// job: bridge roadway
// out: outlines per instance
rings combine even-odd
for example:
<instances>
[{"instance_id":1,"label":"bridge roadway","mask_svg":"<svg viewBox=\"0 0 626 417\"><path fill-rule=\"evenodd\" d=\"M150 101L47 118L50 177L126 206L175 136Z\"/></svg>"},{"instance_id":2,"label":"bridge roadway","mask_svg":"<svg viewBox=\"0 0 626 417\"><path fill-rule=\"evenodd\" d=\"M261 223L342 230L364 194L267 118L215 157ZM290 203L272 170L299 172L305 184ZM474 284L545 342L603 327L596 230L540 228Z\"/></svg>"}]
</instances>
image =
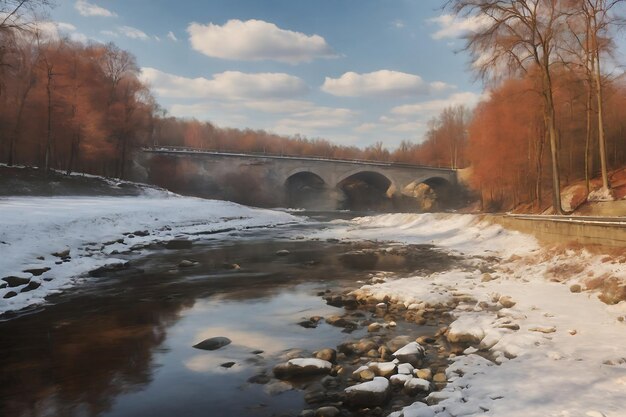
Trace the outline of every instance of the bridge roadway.
<instances>
[{"instance_id":1,"label":"bridge roadway","mask_svg":"<svg viewBox=\"0 0 626 417\"><path fill-rule=\"evenodd\" d=\"M185 165L186 169L194 172L196 183L199 177L216 187L226 178L245 175L273 190L283 190L285 194L296 192L307 192L313 189L342 192L349 182L360 181L380 190L391 198L409 194L415 186L422 183L426 184L438 194L454 195L454 191L457 187L457 173L455 169L397 163L356 160L342 160L317 157L311 157L223 152L186 148L155 147L143 149L135 159L135 178L155 183L149 179L154 172L166 165Z\"/></svg>"}]
</instances>

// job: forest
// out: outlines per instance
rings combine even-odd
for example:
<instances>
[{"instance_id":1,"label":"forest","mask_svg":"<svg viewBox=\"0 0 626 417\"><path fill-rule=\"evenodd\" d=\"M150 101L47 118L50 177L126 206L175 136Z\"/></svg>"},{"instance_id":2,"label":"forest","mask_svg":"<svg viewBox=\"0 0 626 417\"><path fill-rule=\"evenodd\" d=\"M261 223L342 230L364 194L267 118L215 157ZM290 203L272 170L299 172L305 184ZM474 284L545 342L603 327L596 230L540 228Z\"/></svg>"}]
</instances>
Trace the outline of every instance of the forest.
<instances>
[{"instance_id":1,"label":"forest","mask_svg":"<svg viewBox=\"0 0 626 417\"><path fill-rule=\"evenodd\" d=\"M561 213L560 189L575 181L585 181L586 192L611 199L611 171L625 166L624 121L626 114L626 81L616 59L614 38L624 22L619 13L622 0L517 0L497 3L480 0L456 0L445 3L448 9L459 16L480 15L489 17L487 24L466 36L466 50L471 58L471 68L486 86L485 98L474 110L463 106L448 107L430 121L422 142L405 141L391 151L382 141L363 148L333 144L329 139L283 136L260 130L219 127L208 121L171 117L157 102L148 85L143 85L135 56L111 43L83 43L48 35L31 19L27 8L0 23L0 160L9 165L39 166L44 174L51 169L126 178L134 152L145 146L177 146L209 150L387 161L468 169L471 183L485 210L506 210L522 205L539 212L552 205ZM18 2L4 1L0 12L7 16ZM49 6L45 0L25 2L32 10Z\"/></svg>"}]
</instances>

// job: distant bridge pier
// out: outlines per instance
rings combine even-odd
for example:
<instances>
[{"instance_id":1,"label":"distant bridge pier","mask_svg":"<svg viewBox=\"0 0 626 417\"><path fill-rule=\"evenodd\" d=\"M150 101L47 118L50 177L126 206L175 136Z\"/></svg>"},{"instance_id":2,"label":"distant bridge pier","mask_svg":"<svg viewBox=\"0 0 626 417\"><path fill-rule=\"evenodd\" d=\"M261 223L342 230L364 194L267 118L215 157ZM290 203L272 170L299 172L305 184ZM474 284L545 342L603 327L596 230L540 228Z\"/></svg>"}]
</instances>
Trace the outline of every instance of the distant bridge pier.
<instances>
[{"instance_id":1,"label":"distant bridge pier","mask_svg":"<svg viewBox=\"0 0 626 417\"><path fill-rule=\"evenodd\" d=\"M142 150L135 158L135 179L163 186L179 193L229 200L251 205L273 207L282 206L320 210L348 209L357 210L400 211L430 211L450 207L459 202L454 199L460 195L456 170L424 166L369 161L335 160L322 158L226 153L176 148L155 148Z\"/></svg>"}]
</instances>

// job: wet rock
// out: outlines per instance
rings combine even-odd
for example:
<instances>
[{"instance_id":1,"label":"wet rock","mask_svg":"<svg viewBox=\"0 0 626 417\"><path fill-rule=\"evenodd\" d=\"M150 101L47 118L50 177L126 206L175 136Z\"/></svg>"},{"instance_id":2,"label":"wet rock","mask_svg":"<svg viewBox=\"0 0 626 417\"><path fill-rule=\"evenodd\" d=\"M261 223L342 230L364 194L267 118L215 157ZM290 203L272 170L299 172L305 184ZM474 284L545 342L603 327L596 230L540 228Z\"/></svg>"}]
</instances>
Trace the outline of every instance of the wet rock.
<instances>
[{"instance_id":1,"label":"wet rock","mask_svg":"<svg viewBox=\"0 0 626 417\"><path fill-rule=\"evenodd\" d=\"M388 379L381 377L376 377L374 380L349 387L344 390L346 394L346 403L350 406L356 408L375 407L385 404L389 398L390 390L390 385Z\"/></svg>"},{"instance_id":2,"label":"wet rock","mask_svg":"<svg viewBox=\"0 0 626 417\"><path fill-rule=\"evenodd\" d=\"M315 414L315 410L308 409L301 411L298 415L298 417L316 417Z\"/></svg>"},{"instance_id":3,"label":"wet rock","mask_svg":"<svg viewBox=\"0 0 626 417\"><path fill-rule=\"evenodd\" d=\"M228 368L226 369L233 367L236 363L231 361L230 362L226 362L221 364L220 366L224 368Z\"/></svg>"},{"instance_id":4,"label":"wet rock","mask_svg":"<svg viewBox=\"0 0 626 417\"><path fill-rule=\"evenodd\" d=\"M17 293L14 291L10 291L6 293L3 298L7 299L17 296Z\"/></svg>"},{"instance_id":5,"label":"wet rock","mask_svg":"<svg viewBox=\"0 0 626 417\"><path fill-rule=\"evenodd\" d=\"M290 251L285 249L281 250L278 250L276 253L277 256L286 256L290 254Z\"/></svg>"},{"instance_id":6,"label":"wet rock","mask_svg":"<svg viewBox=\"0 0 626 417\"><path fill-rule=\"evenodd\" d=\"M56 257L63 258L68 257L70 254L70 250L68 247L67 249L60 251L52 253L52 255Z\"/></svg>"},{"instance_id":7,"label":"wet rock","mask_svg":"<svg viewBox=\"0 0 626 417\"><path fill-rule=\"evenodd\" d=\"M425 355L425 349L420 345L416 342L411 342L406 345L393 353L393 356L401 362L404 363L408 363L414 366L419 366L421 362Z\"/></svg>"},{"instance_id":8,"label":"wet rock","mask_svg":"<svg viewBox=\"0 0 626 417\"><path fill-rule=\"evenodd\" d=\"M343 304L342 297L339 295L331 295L324 297L324 298L327 304L336 307L341 307Z\"/></svg>"},{"instance_id":9,"label":"wet rock","mask_svg":"<svg viewBox=\"0 0 626 417\"><path fill-rule=\"evenodd\" d=\"M135 231L132 233L136 236L145 237L151 234L149 232L148 230L141 230L143 231L137 230L139 231Z\"/></svg>"},{"instance_id":10,"label":"wet rock","mask_svg":"<svg viewBox=\"0 0 626 417\"><path fill-rule=\"evenodd\" d=\"M342 297L342 303L343 307L347 310L354 310L358 308L359 304L355 296L353 295L347 295L349 296Z\"/></svg>"},{"instance_id":11,"label":"wet rock","mask_svg":"<svg viewBox=\"0 0 626 417\"><path fill-rule=\"evenodd\" d=\"M421 345L428 344L432 344L436 342L436 339L432 337L428 336L419 336L415 341Z\"/></svg>"},{"instance_id":12,"label":"wet rock","mask_svg":"<svg viewBox=\"0 0 626 417\"><path fill-rule=\"evenodd\" d=\"M324 391L320 390L317 390L308 392L304 395L304 399L307 404L317 404L322 403L328 401L328 397L326 393Z\"/></svg>"},{"instance_id":13,"label":"wet rock","mask_svg":"<svg viewBox=\"0 0 626 417\"><path fill-rule=\"evenodd\" d=\"M292 385L282 381L278 381L265 385L264 390L268 395L273 396L292 390L293 390L293 386Z\"/></svg>"},{"instance_id":14,"label":"wet rock","mask_svg":"<svg viewBox=\"0 0 626 417\"><path fill-rule=\"evenodd\" d=\"M386 343L386 344L391 351L394 352L398 350L409 343L413 341L413 338L410 337L405 335L401 335L395 337Z\"/></svg>"},{"instance_id":15,"label":"wet rock","mask_svg":"<svg viewBox=\"0 0 626 417\"><path fill-rule=\"evenodd\" d=\"M187 268L195 266L199 264L198 262L190 260L181 260L183 261L179 262L178 267L183 268Z\"/></svg>"},{"instance_id":16,"label":"wet rock","mask_svg":"<svg viewBox=\"0 0 626 417\"><path fill-rule=\"evenodd\" d=\"M6 282L1 282L0 285L0 289L3 289L9 286L8 285Z\"/></svg>"},{"instance_id":17,"label":"wet rock","mask_svg":"<svg viewBox=\"0 0 626 417\"><path fill-rule=\"evenodd\" d=\"M50 270L52 268L46 267L43 267L39 268L33 268L25 270L22 272L29 273L35 276L39 276L46 272Z\"/></svg>"},{"instance_id":18,"label":"wet rock","mask_svg":"<svg viewBox=\"0 0 626 417\"><path fill-rule=\"evenodd\" d=\"M263 373L250 377L247 381L250 383L262 385L269 383L271 379L267 374Z\"/></svg>"},{"instance_id":19,"label":"wet rock","mask_svg":"<svg viewBox=\"0 0 626 417\"><path fill-rule=\"evenodd\" d=\"M168 249L178 250L179 249L187 249L191 248L193 243L190 240L186 239L172 239L165 244L165 248Z\"/></svg>"},{"instance_id":20,"label":"wet rock","mask_svg":"<svg viewBox=\"0 0 626 417\"><path fill-rule=\"evenodd\" d=\"M303 321L297 323L297 324L305 328L312 329L317 327L317 323L314 322L310 320L305 320Z\"/></svg>"},{"instance_id":21,"label":"wet rock","mask_svg":"<svg viewBox=\"0 0 626 417\"><path fill-rule=\"evenodd\" d=\"M41 286L41 283L35 281L31 281L23 288L22 288L20 292L22 293L31 291L35 290Z\"/></svg>"},{"instance_id":22,"label":"wet rock","mask_svg":"<svg viewBox=\"0 0 626 417\"><path fill-rule=\"evenodd\" d=\"M314 353L314 357L331 363L335 363L337 358L337 353L335 349L330 348L326 348L321 350Z\"/></svg>"},{"instance_id":23,"label":"wet rock","mask_svg":"<svg viewBox=\"0 0 626 417\"><path fill-rule=\"evenodd\" d=\"M255 351L250 352L255 355L259 355L265 352L262 350L253 350Z\"/></svg>"},{"instance_id":24,"label":"wet rock","mask_svg":"<svg viewBox=\"0 0 626 417\"><path fill-rule=\"evenodd\" d=\"M280 364L273 368L273 372L276 377L280 379L286 379L304 376L329 374L332 368L332 364L329 362L324 360L312 358L298 358L294 359L291 359L285 363Z\"/></svg>"},{"instance_id":25,"label":"wet rock","mask_svg":"<svg viewBox=\"0 0 626 417\"><path fill-rule=\"evenodd\" d=\"M241 268L242 267L238 264L234 263L223 263L222 266L224 269L231 270L240 270Z\"/></svg>"},{"instance_id":26,"label":"wet rock","mask_svg":"<svg viewBox=\"0 0 626 417\"><path fill-rule=\"evenodd\" d=\"M213 337L204 340L193 346L194 348L204 350L216 350L221 348L231 343L231 340L226 337Z\"/></svg>"},{"instance_id":27,"label":"wet rock","mask_svg":"<svg viewBox=\"0 0 626 417\"><path fill-rule=\"evenodd\" d=\"M8 286L13 288L18 286L27 284L30 282L30 278L21 277L13 276L8 276L1 279L4 281L8 284Z\"/></svg>"},{"instance_id":28,"label":"wet rock","mask_svg":"<svg viewBox=\"0 0 626 417\"><path fill-rule=\"evenodd\" d=\"M334 315L327 318L326 317L326 322L331 325L336 327L349 328L354 329L358 327L358 324L354 322L347 320L340 316Z\"/></svg>"},{"instance_id":29,"label":"wet rock","mask_svg":"<svg viewBox=\"0 0 626 417\"><path fill-rule=\"evenodd\" d=\"M373 380L376 376L375 372L372 370L368 368L364 369L362 369L357 375L357 379L361 381L369 381Z\"/></svg>"},{"instance_id":30,"label":"wet rock","mask_svg":"<svg viewBox=\"0 0 626 417\"><path fill-rule=\"evenodd\" d=\"M326 407L321 407L316 410L315 413L315 417L336 417L340 415L340 410L333 406L324 406Z\"/></svg>"}]
</instances>

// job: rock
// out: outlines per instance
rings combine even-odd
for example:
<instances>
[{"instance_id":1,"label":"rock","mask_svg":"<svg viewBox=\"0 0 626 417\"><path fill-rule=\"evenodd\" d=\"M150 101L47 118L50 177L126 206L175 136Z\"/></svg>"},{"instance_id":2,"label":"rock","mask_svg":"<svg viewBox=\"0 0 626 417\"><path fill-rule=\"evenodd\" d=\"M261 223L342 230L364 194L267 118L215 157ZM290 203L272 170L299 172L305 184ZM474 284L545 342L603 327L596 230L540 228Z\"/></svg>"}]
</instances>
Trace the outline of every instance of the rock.
<instances>
[{"instance_id":1,"label":"rock","mask_svg":"<svg viewBox=\"0 0 626 417\"><path fill-rule=\"evenodd\" d=\"M17 293L14 291L10 291L6 293L3 298L7 299L10 298L17 296Z\"/></svg>"},{"instance_id":2,"label":"rock","mask_svg":"<svg viewBox=\"0 0 626 417\"><path fill-rule=\"evenodd\" d=\"M231 340L225 337L213 337L204 340L201 342L193 346L193 347L197 349L208 350L216 350L221 348L231 343Z\"/></svg>"},{"instance_id":3,"label":"rock","mask_svg":"<svg viewBox=\"0 0 626 417\"><path fill-rule=\"evenodd\" d=\"M347 310L353 310L357 309L359 304L355 296L353 295L349 295L345 297L342 297L342 303L343 307Z\"/></svg>"},{"instance_id":4,"label":"rock","mask_svg":"<svg viewBox=\"0 0 626 417\"><path fill-rule=\"evenodd\" d=\"M412 365L408 363L402 363L398 365L398 373L401 374L412 375L415 368Z\"/></svg>"},{"instance_id":5,"label":"rock","mask_svg":"<svg viewBox=\"0 0 626 417\"><path fill-rule=\"evenodd\" d=\"M19 277L15 276L8 276L1 279L4 281L10 286L8 287L16 287L22 285L28 284L30 282L30 278Z\"/></svg>"},{"instance_id":6,"label":"rock","mask_svg":"<svg viewBox=\"0 0 626 417\"><path fill-rule=\"evenodd\" d=\"M570 291L573 293L580 293L582 290L582 288L580 284L574 284L570 286Z\"/></svg>"},{"instance_id":7,"label":"rock","mask_svg":"<svg viewBox=\"0 0 626 417\"><path fill-rule=\"evenodd\" d=\"M89 276L94 277L102 277L110 273L120 271L124 269L128 266L128 262L117 262L102 266L93 270L89 271Z\"/></svg>"},{"instance_id":8,"label":"rock","mask_svg":"<svg viewBox=\"0 0 626 417\"><path fill-rule=\"evenodd\" d=\"M392 375L390 378L390 383L395 386L404 386L404 384L408 381L412 379L412 375L399 374L395 374L397 375Z\"/></svg>"},{"instance_id":9,"label":"rock","mask_svg":"<svg viewBox=\"0 0 626 417\"><path fill-rule=\"evenodd\" d=\"M489 282L493 280L494 279L492 275L488 273L484 273L481 278L481 282Z\"/></svg>"},{"instance_id":10,"label":"rock","mask_svg":"<svg viewBox=\"0 0 626 417\"><path fill-rule=\"evenodd\" d=\"M165 244L165 248L167 249L171 249L175 250L180 249L187 249L191 248L193 243L190 240L186 239L172 239Z\"/></svg>"},{"instance_id":11,"label":"rock","mask_svg":"<svg viewBox=\"0 0 626 417\"><path fill-rule=\"evenodd\" d=\"M369 369L370 369L377 375L375 376L380 376L388 378L392 375L397 373L397 367L395 363L391 362L373 362L368 364Z\"/></svg>"},{"instance_id":12,"label":"rock","mask_svg":"<svg viewBox=\"0 0 626 417\"><path fill-rule=\"evenodd\" d=\"M150 234L148 230L142 230L144 231L137 230L139 231L135 231L132 233L136 236L144 237L149 235Z\"/></svg>"},{"instance_id":13,"label":"rock","mask_svg":"<svg viewBox=\"0 0 626 417\"><path fill-rule=\"evenodd\" d=\"M68 257L70 254L70 250L69 248L65 249L65 250L52 253L52 255L56 257L63 258Z\"/></svg>"},{"instance_id":14,"label":"rock","mask_svg":"<svg viewBox=\"0 0 626 417\"><path fill-rule=\"evenodd\" d=\"M178 267L185 268L192 267L198 265L198 262L189 260L181 260L183 261L179 262Z\"/></svg>"},{"instance_id":15,"label":"rock","mask_svg":"<svg viewBox=\"0 0 626 417\"><path fill-rule=\"evenodd\" d=\"M440 373L436 373L433 377L433 382L438 383L443 383L447 382L447 376L442 372L438 372Z\"/></svg>"},{"instance_id":16,"label":"rock","mask_svg":"<svg viewBox=\"0 0 626 417\"><path fill-rule=\"evenodd\" d=\"M376 323L372 323L367 327L368 332L375 332L379 331L382 327L382 324L380 323L374 322Z\"/></svg>"},{"instance_id":17,"label":"rock","mask_svg":"<svg viewBox=\"0 0 626 417\"><path fill-rule=\"evenodd\" d=\"M271 379L267 374L263 373L256 375L251 377L246 381L250 383L263 385L268 383Z\"/></svg>"},{"instance_id":18,"label":"rock","mask_svg":"<svg viewBox=\"0 0 626 417\"><path fill-rule=\"evenodd\" d=\"M233 263L223 263L222 265L224 269L233 270L240 270L241 268L239 264Z\"/></svg>"},{"instance_id":19,"label":"rock","mask_svg":"<svg viewBox=\"0 0 626 417\"><path fill-rule=\"evenodd\" d=\"M307 409L304 410L299 413L301 414L298 414L298 417L315 417L315 410Z\"/></svg>"},{"instance_id":20,"label":"rock","mask_svg":"<svg viewBox=\"0 0 626 417\"><path fill-rule=\"evenodd\" d=\"M432 337L428 336L419 336L415 341L421 345L428 344L432 344L436 342L436 339Z\"/></svg>"},{"instance_id":21,"label":"rock","mask_svg":"<svg viewBox=\"0 0 626 417\"><path fill-rule=\"evenodd\" d=\"M409 343L414 340L410 337L405 335L401 335L395 337L386 343L389 348L393 353Z\"/></svg>"},{"instance_id":22,"label":"rock","mask_svg":"<svg viewBox=\"0 0 626 417\"><path fill-rule=\"evenodd\" d=\"M282 381L277 381L270 384L265 385L264 390L268 395L273 396L292 390L293 390L293 386L292 385Z\"/></svg>"},{"instance_id":23,"label":"rock","mask_svg":"<svg viewBox=\"0 0 626 417\"><path fill-rule=\"evenodd\" d=\"M334 315L327 318L326 317L326 322L331 325L337 327L349 328L354 329L358 327L358 324L354 322L345 319L345 318L335 315Z\"/></svg>"},{"instance_id":24,"label":"rock","mask_svg":"<svg viewBox=\"0 0 626 417\"><path fill-rule=\"evenodd\" d=\"M529 331L539 332L542 333L547 334L556 332L556 327L552 326L537 326L529 328Z\"/></svg>"},{"instance_id":25,"label":"rock","mask_svg":"<svg viewBox=\"0 0 626 417\"><path fill-rule=\"evenodd\" d=\"M280 379L286 379L304 376L329 374L332 368L332 364L329 362L324 360L311 358L297 358L295 359L291 359L285 363L277 365L273 370L275 376Z\"/></svg>"},{"instance_id":26,"label":"rock","mask_svg":"<svg viewBox=\"0 0 626 417\"><path fill-rule=\"evenodd\" d=\"M31 291L35 290L41 286L41 283L34 281L30 281L26 286L22 288L20 292L22 293Z\"/></svg>"},{"instance_id":27,"label":"rock","mask_svg":"<svg viewBox=\"0 0 626 417\"><path fill-rule=\"evenodd\" d=\"M375 372L368 368L361 370L358 374L358 379L361 381L369 381L373 380L376 376Z\"/></svg>"},{"instance_id":28,"label":"rock","mask_svg":"<svg viewBox=\"0 0 626 417\"><path fill-rule=\"evenodd\" d=\"M410 395L414 395L420 392L430 392L430 382L424 379L416 378L412 378L406 382L404 387L406 392Z\"/></svg>"},{"instance_id":29,"label":"rock","mask_svg":"<svg viewBox=\"0 0 626 417\"><path fill-rule=\"evenodd\" d=\"M278 250L276 253L277 256L286 256L290 254L290 251L288 250L282 249L284 250Z\"/></svg>"},{"instance_id":30,"label":"rock","mask_svg":"<svg viewBox=\"0 0 626 417\"><path fill-rule=\"evenodd\" d=\"M331 363L335 363L336 362L337 354L336 350L330 348L326 348L321 350L314 353L314 357Z\"/></svg>"},{"instance_id":31,"label":"rock","mask_svg":"<svg viewBox=\"0 0 626 417\"><path fill-rule=\"evenodd\" d=\"M344 390L346 394L346 403L352 407L358 408L373 407L385 404L389 398L390 388L389 382L386 378L380 377L376 377L374 380L349 387Z\"/></svg>"},{"instance_id":32,"label":"rock","mask_svg":"<svg viewBox=\"0 0 626 417\"><path fill-rule=\"evenodd\" d=\"M320 390L317 390L308 392L304 395L304 399L307 404L317 404L322 403L328 401L328 397L326 393L324 391Z\"/></svg>"},{"instance_id":33,"label":"rock","mask_svg":"<svg viewBox=\"0 0 626 417\"><path fill-rule=\"evenodd\" d=\"M406 345L393 353L393 356L401 362L404 363L409 363L414 366L419 366L421 362L425 355L425 349L420 345L416 342L411 342Z\"/></svg>"},{"instance_id":34,"label":"rock","mask_svg":"<svg viewBox=\"0 0 626 417\"><path fill-rule=\"evenodd\" d=\"M229 361L231 362L226 362L221 364L220 366L224 368L230 368L236 364L235 362Z\"/></svg>"},{"instance_id":35,"label":"rock","mask_svg":"<svg viewBox=\"0 0 626 417\"><path fill-rule=\"evenodd\" d=\"M423 368L425 369L419 369L414 371L414 375L418 378L430 381L433 379L433 375L431 369L427 368Z\"/></svg>"},{"instance_id":36,"label":"rock","mask_svg":"<svg viewBox=\"0 0 626 417\"><path fill-rule=\"evenodd\" d=\"M504 308L511 308L516 305L516 302L512 300L512 298L508 296L501 296L498 301Z\"/></svg>"},{"instance_id":37,"label":"rock","mask_svg":"<svg viewBox=\"0 0 626 417\"><path fill-rule=\"evenodd\" d=\"M406 417L435 417L435 411L430 407L426 404L421 402L416 402L406 407L402 408L402 412L401 416Z\"/></svg>"},{"instance_id":38,"label":"rock","mask_svg":"<svg viewBox=\"0 0 626 417\"><path fill-rule=\"evenodd\" d=\"M22 272L29 273L35 276L39 276L46 272L50 270L52 268L46 267L43 267L39 268L34 268L25 270Z\"/></svg>"},{"instance_id":39,"label":"rock","mask_svg":"<svg viewBox=\"0 0 626 417\"><path fill-rule=\"evenodd\" d=\"M363 353L368 352L371 350L376 350L377 352L378 346L373 340L367 339L362 339L354 345L354 349L356 353Z\"/></svg>"},{"instance_id":40,"label":"rock","mask_svg":"<svg viewBox=\"0 0 626 417\"><path fill-rule=\"evenodd\" d=\"M315 413L315 417L336 417L340 415L340 410L333 406L324 406L326 407L321 407L316 410Z\"/></svg>"},{"instance_id":41,"label":"rock","mask_svg":"<svg viewBox=\"0 0 626 417\"><path fill-rule=\"evenodd\" d=\"M297 324L305 328L312 329L317 327L317 323L314 322L310 320L305 320L303 321L297 323Z\"/></svg>"}]
</instances>

